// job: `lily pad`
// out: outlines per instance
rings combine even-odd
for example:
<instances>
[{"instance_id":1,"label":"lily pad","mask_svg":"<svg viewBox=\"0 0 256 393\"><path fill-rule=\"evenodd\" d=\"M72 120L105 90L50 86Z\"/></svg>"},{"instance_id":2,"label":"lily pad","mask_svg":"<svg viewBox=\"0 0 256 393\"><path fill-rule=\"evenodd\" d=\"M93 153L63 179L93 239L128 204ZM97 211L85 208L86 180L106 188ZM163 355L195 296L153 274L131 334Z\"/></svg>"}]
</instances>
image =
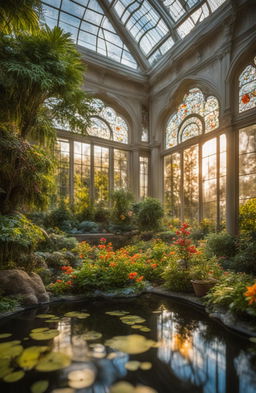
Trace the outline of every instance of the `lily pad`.
<instances>
[{"instance_id":1,"label":"lily pad","mask_svg":"<svg viewBox=\"0 0 256 393\"><path fill-rule=\"evenodd\" d=\"M58 389L59 388L55 389L50 393L75 393L75 390L71 388L60 388Z\"/></svg>"},{"instance_id":2,"label":"lily pad","mask_svg":"<svg viewBox=\"0 0 256 393\"><path fill-rule=\"evenodd\" d=\"M59 331L56 329L47 329L47 330L39 332L30 333L30 337L35 340L41 341L42 340L49 340L59 335Z\"/></svg>"},{"instance_id":3,"label":"lily pad","mask_svg":"<svg viewBox=\"0 0 256 393\"><path fill-rule=\"evenodd\" d=\"M18 365L22 368L26 370L29 370L36 366L40 357L41 353L45 352L49 349L48 348L47 346L33 346L26 348L22 353L17 360Z\"/></svg>"},{"instance_id":4,"label":"lily pad","mask_svg":"<svg viewBox=\"0 0 256 393\"><path fill-rule=\"evenodd\" d=\"M13 372L9 374L3 378L4 382L11 383L16 382L23 378L25 374L23 371L15 371L17 372Z\"/></svg>"},{"instance_id":5,"label":"lily pad","mask_svg":"<svg viewBox=\"0 0 256 393\"><path fill-rule=\"evenodd\" d=\"M0 335L0 339L8 338L12 336L12 334L10 333L3 333L1 334Z\"/></svg>"},{"instance_id":6,"label":"lily pad","mask_svg":"<svg viewBox=\"0 0 256 393\"><path fill-rule=\"evenodd\" d=\"M31 333L37 333L42 332L48 330L48 328L47 327L43 327L41 328L36 328L31 330Z\"/></svg>"},{"instance_id":7,"label":"lily pad","mask_svg":"<svg viewBox=\"0 0 256 393\"><path fill-rule=\"evenodd\" d=\"M44 319L55 318L56 316L52 314L39 314L35 317L37 318Z\"/></svg>"},{"instance_id":8,"label":"lily pad","mask_svg":"<svg viewBox=\"0 0 256 393\"><path fill-rule=\"evenodd\" d=\"M126 311L116 310L117 311L113 311L105 312L105 314L113 316L124 316L130 313Z\"/></svg>"},{"instance_id":9,"label":"lily pad","mask_svg":"<svg viewBox=\"0 0 256 393\"><path fill-rule=\"evenodd\" d=\"M8 359L0 359L0 378L2 378L9 374L10 374L14 371L13 370L10 366L10 360Z\"/></svg>"},{"instance_id":10,"label":"lily pad","mask_svg":"<svg viewBox=\"0 0 256 393\"><path fill-rule=\"evenodd\" d=\"M150 332L151 330L151 329L147 327L144 327L140 328L140 331L143 332Z\"/></svg>"},{"instance_id":11,"label":"lily pad","mask_svg":"<svg viewBox=\"0 0 256 393\"><path fill-rule=\"evenodd\" d=\"M95 371L90 368L84 368L86 369L72 371L68 374L69 384L70 387L77 389L85 388L90 386L94 383L96 375L95 376Z\"/></svg>"},{"instance_id":12,"label":"lily pad","mask_svg":"<svg viewBox=\"0 0 256 393\"><path fill-rule=\"evenodd\" d=\"M69 312L63 315L66 317L75 318L81 319L85 319L89 317L90 315L91 314L87 313L72 311L74 312Z\"/></svg>"},{"instance_id":13,"label":"lily pad","mask_svg":"<svg viewBox=\"0 0 256 393\"><path fill-rule=\"evenodd\" d=\"M46 380L42 380L35 382L31 387L31 393L44 393L47 389L49 385L49 382Z\"/></svg>"},{"instance_id":14,"label":"lily pad","mask_svg":"<svg viewBox=\"0 0 256 393\"><path fill-rule=\"evenodd\" d=\"M125 324L130 325L140 324L146 321L145 320L145 319L139 316L133 315L126 315L128 316L124 316L119 319Z\"/></svg>"},{"instance_id":15,"label":"lily pad","mask_svg":"<svg viewBox=\"0 0 256 393\"><path fill-rule=\"evenodd\" d=\"M127 361L129 362L125 363L125 368L130 371L134 371L138 370L140 366L140 362L138 361Z\"/></svg>"},{"instance_id":16,"label":"lily pad","mask_svg":"<svg viewBox=\"0 0 256 393\"><path fill-rule=\"evenodd\" d=\"M70 356L66 355L65 353L57 352L51 352L51 353L44 356L39 362L36 367L36 370L42 372L55 371L67 367L71 364L71 360Z\"/></svg>"},{"instance_id":17,"label":"lily pad","mask_svg":"<svg viewBox=\"0 0 256 393\"><path fill-rule=\"evenodd\" d=\"M43 322L50 323L56 323L60 321L60 318L51 318L53 319L48 319Z\"/></svg>"},{"instance_id":18,"label":"lily pad","mask_svg":"<svg viewBox=\"0 0 256 393\"><path fill-rule=\"evenodd\" d=\"M119 382L115 384L110 388L110 393L134 393L134 386L127 382Z\"/></svg>"},{"instance_id":19,"label":"lily pad","mask_svg":"<svg viewBox=\"0 0 256 393\"><path fill-rule=\"evenodd\" d=\"M158 392L154 389L150 387L146 386L137 386L134 391L134 393L156 393Z\"/></svg>"},{"instance_id":20,"label":"lily pad","mask_svg":"<svg viewBox=\"0 0 256 393\"><path fill-rule=\"evenodd\" d=\"M89 331L85 333L81 336L86 340L87 340L87 341L100 339L102 337L102 333L94 331Z\"/></svg>"},{"instance_id":21,"label":"lily pad","mask_svg":"<svg viewBox=\"0 0 256 393\"><path fill-rule=\"evenodd\" d=\"M254 343L256 343L256 337L252 337L248 340Z\"/></svg>"},{"instance_id":22,"label":"lily pad","mask_svg":"<svg viewBox=\"0 0 256 393\"><path fill-rule=\"evenodd\" d=\"M143 325L139 325L135 324L137 325L132 325L131 328L136 329L140 329L144 327Z\"/></svg>"},{"instance_id":23,"label":"lily pad","mask_svg":"<svg viewBox=\"0 0 256 393\"><path fill-rule=\"evenodd\" d=\"M143 353L147 351L153 346L155 342L153 340L149 340L147 339L143 336L134 334L135 335L119 336L114 337L111 339L106 341L105 345L109 346L114 349L123 352L130 354L136 354Z\"/></svg>"},{"instance_id":24,"label":"lily pad","mask_svg":"<svg viewBox=\"0 0 256 393\"><path fill-rule=\"evenodd\" d=\"M152 363L150 362L141 362L140 365L140 369L145 370L145 371L151 369L152 367Z\"/></svg>"},{"instance_id":25,"label":"lily pad","mask_svg":"<svg viewBox=\"0 0 256 393\"><path fill-rule=\"evenodd\" d=\"M0 344L0 359L11 359L16 357L20 355L23 350L23 347L19 344L22 342L18 340L14 340L14 341L5 342Z\"/></svg>"}]
</instances>

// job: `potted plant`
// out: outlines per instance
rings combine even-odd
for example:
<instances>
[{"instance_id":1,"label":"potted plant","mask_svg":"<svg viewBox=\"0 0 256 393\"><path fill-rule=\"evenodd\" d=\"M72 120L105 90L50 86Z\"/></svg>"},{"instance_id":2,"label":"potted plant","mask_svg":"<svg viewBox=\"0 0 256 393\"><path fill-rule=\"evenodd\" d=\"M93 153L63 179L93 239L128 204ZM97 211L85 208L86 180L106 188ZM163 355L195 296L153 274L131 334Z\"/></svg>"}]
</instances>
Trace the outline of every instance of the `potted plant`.
<instances>
[{"instance_id":1,"label":"potted plant","mask_svg":"<svg viewBox=\"0 0 256 393\"><path fill-rule=\"evenodd\" d=\"M208 259L202 253L194 256L192 260L190 271L191 281L196 296L199 297L205 296L210 289L218 282L218 279L222 273L222 270L218 263L215 257Z\"/></svg>"}]
</instances>

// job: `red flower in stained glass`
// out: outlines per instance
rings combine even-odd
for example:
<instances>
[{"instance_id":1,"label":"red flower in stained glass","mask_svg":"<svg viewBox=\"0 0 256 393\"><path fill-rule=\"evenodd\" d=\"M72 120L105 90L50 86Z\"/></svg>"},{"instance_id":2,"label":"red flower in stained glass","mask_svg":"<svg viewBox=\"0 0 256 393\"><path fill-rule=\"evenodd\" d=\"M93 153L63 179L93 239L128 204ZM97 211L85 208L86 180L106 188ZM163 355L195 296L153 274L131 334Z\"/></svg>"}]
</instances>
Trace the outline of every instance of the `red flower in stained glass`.
<instances>
[{"instance_id":1,"label":"red flower in stained glass","mask_svg":"<svg viewBox=\"0 0 256 393\"><path fill-rule=\"evenodd\" d=\"M244 94L241 99L242 103L245 104L249 103L250 102L250 98L249 94Z\"/></svg>"}]
</instances>

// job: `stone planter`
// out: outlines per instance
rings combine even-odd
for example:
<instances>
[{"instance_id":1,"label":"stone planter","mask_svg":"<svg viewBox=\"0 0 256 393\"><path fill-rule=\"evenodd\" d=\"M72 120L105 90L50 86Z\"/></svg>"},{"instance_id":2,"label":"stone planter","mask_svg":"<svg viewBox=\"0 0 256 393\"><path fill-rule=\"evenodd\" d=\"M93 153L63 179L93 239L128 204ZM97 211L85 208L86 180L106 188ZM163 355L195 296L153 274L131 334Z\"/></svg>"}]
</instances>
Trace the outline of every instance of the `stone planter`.
<instances>
[{"instance_id":1,"label":"stone planter","mask_svg":"<svg viewBox=\"0 0 256 393\"><path fill-rule=\"evenodd\" d=\"M192 285L196 296L198 297L202 297L206 295L211 288L217 283L217 280L213 279L209 280L205 279L206 280L191 280Z\"/></svg>"}]
</instances>

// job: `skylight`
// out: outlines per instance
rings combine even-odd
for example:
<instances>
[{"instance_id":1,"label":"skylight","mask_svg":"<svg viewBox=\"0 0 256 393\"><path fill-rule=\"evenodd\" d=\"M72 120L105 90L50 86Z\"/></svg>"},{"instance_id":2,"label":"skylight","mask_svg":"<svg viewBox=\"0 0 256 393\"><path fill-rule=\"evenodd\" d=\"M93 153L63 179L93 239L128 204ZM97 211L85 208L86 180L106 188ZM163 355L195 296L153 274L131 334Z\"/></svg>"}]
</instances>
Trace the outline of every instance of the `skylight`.
<instances>
[{"instance_id":1,"label":"skylight","mask_svg":"<svg viewBox=\"0 0 256 393\"><path fill-rule=\"evenodd\" d=\"M136 70L140 68L147 70L160 60L178 41L184 39L197 26L220 7L227 0L106 0L43 0L44 22L51 27L58 25L65 31L70 33L76 44L118 63Z\"/></svg>"}]
</instances>

